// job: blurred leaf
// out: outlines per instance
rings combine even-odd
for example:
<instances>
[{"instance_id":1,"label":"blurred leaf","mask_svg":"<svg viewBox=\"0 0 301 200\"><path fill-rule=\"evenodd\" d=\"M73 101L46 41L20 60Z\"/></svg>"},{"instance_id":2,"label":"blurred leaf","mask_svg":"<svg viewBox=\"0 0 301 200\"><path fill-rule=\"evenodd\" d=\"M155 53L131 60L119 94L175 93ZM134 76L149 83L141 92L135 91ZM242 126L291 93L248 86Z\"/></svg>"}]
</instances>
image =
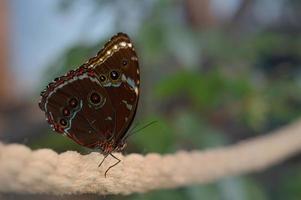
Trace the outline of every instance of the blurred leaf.
<instances>
[{"instance_id":1,"label":"blurred leaf","mask_svg":"<svg viewBox=\"0 0 301 200\"><path fill-rule=\"evenodd\" d=\"M201 74L197 72L189 71L180 71L166 78L159 83L156 88L156 96L160 98L164 98L168 97L177 96L191 98L196 104L202 108L207 107L211 108L215 106L223 104L226 100L225 97L230 97L233 99L241 98L246 95L251 91L250 83L243 79L228 79L221 76L220 72L214 70L210 72L205 74Z\"/></svg>"},{"instance_id":2,"label":"blurred leaf","mask_svg":"<svg viewBox=\"0 0 301 200\"><path fill-rule=\"evenodd\" d=\"M180 190L175 189L171 190L160 190L149 192L150 193L132 195L125 199L138 200L156 200L160 199L165 200L179 200L186 199L185 194Z\"/></svg>"},{"instance_id":3,"label":"blurred leaf","mask_svg":"<svg viewBox=\"0 0 301 200\"><path fill-rule=\"evenodd\" d=\"M191 186L186 189L187 197L188 195L189 199L194 200L204 199L205 200L218 200L222 199L217 187L216 188L216 184L203 184L205 185L195 186Z\"/></svg>"},{"instance_id":4,"label":"blurred leaf","mask_svg":"<svg viewBox=\"0 0 301 200\"><path fill-rule=\"evenodd\" d=\"M195 113L186 111L180 111L175 114L174 125L174 129L177 137L177 141L179 141L182 145L186 144L190 146L187 148L184 147L180 149L200 149L216 147L226 143L226 139L225 139L224 135L210 127L206 124L204 120Z\"/></svg>"},{"instance_id":5,"label":"blurred leaf","mask_svg":"<svg viewBox=\"0 0 301 200\"><path fill-rule=\"evenodd\" d=\"M258 131L262 129L266 123L268 119L268 115L269 107L268 103L266 100L265 95L264 95L260 93L253 93L255 94L249 96L247 102L246 107L244 111L246 112L245 114L247 122L248 125L253 128L253 129Z\"/></svg>"},{"instance_id":6,"label":"blurred leaf","mask_svg":"<svg viewBox=\"0 0 301 200\"><path fill-rule=\"evenodd\" d=\"M250 94L254 89L251 84L247 77L241 76L240 74L240 76L233 78L224 78L224 90L228 93L229 97L230 95L234 98L232 99L240 99L245 97Z\"/></svg>"},{"instance_id":7,"label":"blurred leaf","mask_svg":"<svg viewBox=\"0 0 301 200\"><path fill-rule=\"evenodd\" d=\"M222 199L229 200L254 200L252 199L261 200L265 200L267 199L266 195L264 191L257 182L253 181L253 180L242 177L230 177L222 180L217 183L219 189L222 197Z\"/></svg>"},{"instance_id":8,"label":"blurred leaf","mask_svg":"<svg viewBox=\"0 0 301 200\"><path fill-rule=\"evenodd\" d=\"M179 71L159 83L156 88L156 95L159 97L164 98L176 95L184 96L192 98L196 102L201 106L208 106L213 105L218 98L220 89L221 81L217 74L211 75L198 74L198 73L190 71Z\"/></svg>"},{"instance_id":9,"label":"blurred leaf","mask_svg":"<svg viewBox=\"0 0 301 200\"><path fill-rule=\"evenodd\" d=\"M45 72L44 75L43 82L44 87L55 78L63 75L72 69L74 70L87 61L90 57L95 55L95 47L90 47L78 46L70 49L66 51L66 52L62 57L57 59L57 61L53 62L50 66Z\"/></svg>"},{"instance_id":10,"label":"blurred leaf","mask_svg":"<svg viewBox=\"0 0 301 200\"><path fill-rule=\"evenodd\" d=\"M280 182L279 180L279 184L276 185L275 191L276 192L271 195L275 198L272 199L282 200L280 199L293 200L299 200L301 196L301 173L300 167L299 163L297 168L290 167L289 172L283 173Z\"/></svg>"},{"instance_id":11,"label":"blurred leaf","mask_svg":"<svg viewBox=\"0 0 301 200\"><path fill-rule=\"evenodd\" d=\"M28 145L33 149L48 148L52 149L57 152L63 152L69 150L79 151L82 152L88 150L77 144L69 138L62 135L58 134L54 132L49 132L48 134L38 138L32 139L30 141Z\"/></svg>"}]
</instances>

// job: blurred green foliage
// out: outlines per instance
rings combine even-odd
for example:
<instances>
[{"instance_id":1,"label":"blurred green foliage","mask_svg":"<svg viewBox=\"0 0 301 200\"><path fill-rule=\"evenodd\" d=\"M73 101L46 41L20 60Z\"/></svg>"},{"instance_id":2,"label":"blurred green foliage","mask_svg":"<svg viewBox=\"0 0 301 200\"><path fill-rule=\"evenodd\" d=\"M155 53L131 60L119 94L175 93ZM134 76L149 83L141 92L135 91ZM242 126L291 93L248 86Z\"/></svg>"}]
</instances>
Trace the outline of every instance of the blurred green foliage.
<instances>
[{"instance_id":1,"label":"blurred green foliage","mask_svg":"<svg viewBox=\"0 0 301 200\"><path fill-rule=\"evenodd\" d=\"M177 1L154 1L153 6L142 18L142 22L136 33L132 35L140 59L142 92L138 115L136 121L140 122L140 126L156 119L157 123L133 135L129 140L129 146L126 152L136 152L145 153L152 152L167 153L179 150L203 149L218 146L235 142L244 138L255 136L277 128L298 118L301 114L301 35L285 31L275 31L263 28L252 32L241 30L237 32L228 30L222 27L214 29L201 30L193 28L185 19L181 10L183 5ZM301 199L301 168L288 166L285 162L279 169L274 171L274 176L267 178L260 173L255 176L248 176L225 179L213 184L169 190L156 191L145 194L137 194L122 198L127 199L212 199L241 200L256 199L260 200L269 199ZM66 51L64 55L50 66L45 80L49 80L83 63L86 59L97 52L105 40L94 46L87 46L80 44ZM33 142L32 146L37 147L41 146L50 147L60 151L69 149L80 148L74 143L52 134L48 134ZM281 179L279 183L273 180L277 178ZM296 165L300 167L300 158ZM281 173L284 167L286 172Z\"/></svg>"}]
</instances>

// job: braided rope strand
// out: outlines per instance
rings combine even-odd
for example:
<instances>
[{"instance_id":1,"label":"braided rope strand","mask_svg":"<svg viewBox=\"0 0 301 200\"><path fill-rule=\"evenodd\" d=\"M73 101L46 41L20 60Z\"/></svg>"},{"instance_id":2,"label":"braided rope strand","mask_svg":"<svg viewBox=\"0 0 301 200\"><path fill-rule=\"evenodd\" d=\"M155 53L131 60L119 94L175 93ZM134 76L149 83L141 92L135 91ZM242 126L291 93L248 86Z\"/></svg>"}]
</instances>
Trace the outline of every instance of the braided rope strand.
<instances>
[{"instance_id":1,"label":"braided rope strand","mask_svg":"<svg viewBox=\"0 0 301 200\"><path fill-rule=\"evenodd\" d=\"M172 188L198 183L206 183L214 181L227 176L237 175L262 170L300 152L301 148L301 120L291 125L287 126L267 135L244 141L230 146L200 151L193 151L189 152L181 151L174 154L162 155L151 153L146 155L132 154L126 156L116 153L115 156L122 160L119 164L109 171L105 179L104 174L105 170L117 160L109 156L100 168L98 168L99 161L103 158L99 153L91 153L87 155L82 155L73 151L69 151L59 154L49 149L44 149L32 151L24 145L14 144L7 145L0 143L0 192L31 193L56 194L56 195L67 194L80 194L84 193L105 194L129 194L137 192L147 192L155 189Z\"/></svg>"}]
</instances>

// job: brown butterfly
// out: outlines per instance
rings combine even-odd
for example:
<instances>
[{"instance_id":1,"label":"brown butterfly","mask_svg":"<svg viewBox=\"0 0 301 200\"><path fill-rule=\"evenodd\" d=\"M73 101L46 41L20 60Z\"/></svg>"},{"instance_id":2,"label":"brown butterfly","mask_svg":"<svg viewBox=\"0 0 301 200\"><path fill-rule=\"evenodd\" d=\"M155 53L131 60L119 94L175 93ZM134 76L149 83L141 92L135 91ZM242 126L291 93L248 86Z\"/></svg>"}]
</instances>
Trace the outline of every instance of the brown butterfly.
<instances>
[{"instance_id":1,"label":"brown butterfly","mask_svg":"<svg viewBox=\"0 0 301 200\"><path fill-rule=\"evenodd\" d=\"M99 166L103 163L104 159L109 155L117 159L116 163L107 169L106 174L110 168L118 164L121 161L111 153L114 151L121 151L125 146L128 135L127 132L132 123L136 113L140 90L139 89L140 81L138 59L134 48L128 36L123 33L119 33L112 37L110 41L106 43L104 47L97 55L75 70L72 70L63 76L57 78L47 86L45 90L41 92L40 108L44 111L48 122L55 131L67 136L79 144L86 147L100 149L105 156Z\"/></svg>"}]
</instances>

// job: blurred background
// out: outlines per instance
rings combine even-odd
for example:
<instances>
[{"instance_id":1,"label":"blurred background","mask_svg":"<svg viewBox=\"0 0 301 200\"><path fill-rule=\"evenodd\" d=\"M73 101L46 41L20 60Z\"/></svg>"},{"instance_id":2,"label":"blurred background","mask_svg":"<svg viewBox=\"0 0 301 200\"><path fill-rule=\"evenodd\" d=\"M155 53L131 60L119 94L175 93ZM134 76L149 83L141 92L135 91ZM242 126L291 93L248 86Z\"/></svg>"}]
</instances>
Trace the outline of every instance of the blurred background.
<instances>
[{"instance_id":1,"label":"blurred background","mask_svg":"<svg viewBox=\"0 0 301 200\"><path fill-rule=\"evenodd\" d=\"M301 1L293 0L149 0L134 1L108 0L93 0L41 0L1 0L0 5L0 97L0 141L7 143L18 142L34 148L51 148L58 152L69 150L76 150L84 154L91 152L66 138L52 132L45 120L44 113L38 109L39 93L52 79L79 66L98 51L110 37L118 32L124 32L130 35L138 53L141 71L141 96L136 123L143 124L156 120L158 122L134 135L129 139L126 153L136 152L145 154L150 152L171 153L180 150L204 149L224 145L232 144L243 139L259 136L297 119L301 113ZM136 194L125 197L121 196L111 196L107 197L90 195L56 197L60 199L145 199L149 200L158 199L263 200L269 199L278 200L296 200L301 198L301 156L297 156L265 171L237 177L226 178L213 184L189 186L177 189L156 191L145 194ZM54 199L50 196L33 195L1 194L0 199Z\"/></svg>"}]
</instances>

